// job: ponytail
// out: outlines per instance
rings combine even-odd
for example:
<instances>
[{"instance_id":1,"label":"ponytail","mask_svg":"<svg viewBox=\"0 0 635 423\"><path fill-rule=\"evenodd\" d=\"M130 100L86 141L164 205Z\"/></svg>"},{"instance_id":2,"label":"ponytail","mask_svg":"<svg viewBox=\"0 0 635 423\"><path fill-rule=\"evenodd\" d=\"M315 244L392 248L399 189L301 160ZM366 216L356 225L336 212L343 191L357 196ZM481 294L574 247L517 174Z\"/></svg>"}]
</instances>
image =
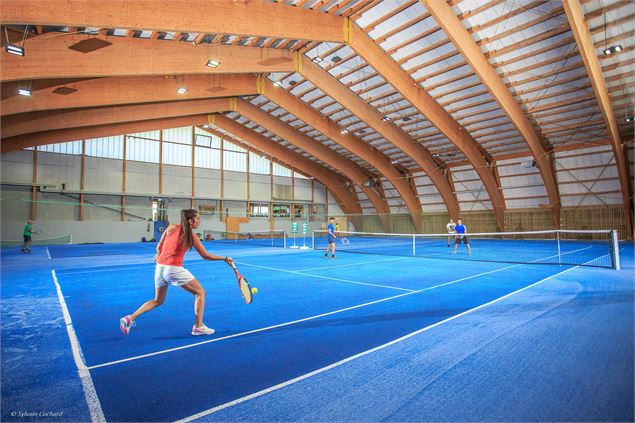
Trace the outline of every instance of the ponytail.
<instances>
[{"instance_id":1,"label":"ponytail","mask_svg":"<svg viewBox=\"0 0 635 423\"><path fill-rule=\"evenodd\" d=\"M194 242L193 237L193 232L189 220L195 218L198 213L197 209L182 209L181 212L181 220L179 238L179 244L184 245L191 250L193 246Z\"/></svg>"}]
</instances>

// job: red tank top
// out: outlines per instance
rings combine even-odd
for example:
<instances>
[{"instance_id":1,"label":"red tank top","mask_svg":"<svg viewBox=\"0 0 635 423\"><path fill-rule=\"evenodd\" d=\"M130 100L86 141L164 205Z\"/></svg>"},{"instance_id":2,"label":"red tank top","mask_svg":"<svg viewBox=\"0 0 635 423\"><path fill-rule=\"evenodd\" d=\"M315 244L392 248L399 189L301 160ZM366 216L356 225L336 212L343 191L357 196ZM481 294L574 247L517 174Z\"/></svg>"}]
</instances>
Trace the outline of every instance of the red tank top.
<instances>
[{"instance_id":1,"label":"red tank top","mask_svg":"<svg viewBox=\"0 0 635 423\"><path fill-rule=\"evenodd\" d=\"M183 266L183 257L187 249L186 245L179 245L179 235L181 226L177 225L171 233L165 235L165 238L162 247L161 253L157 261L158 264L177 266Z\"/></svg>"}]
</instances>

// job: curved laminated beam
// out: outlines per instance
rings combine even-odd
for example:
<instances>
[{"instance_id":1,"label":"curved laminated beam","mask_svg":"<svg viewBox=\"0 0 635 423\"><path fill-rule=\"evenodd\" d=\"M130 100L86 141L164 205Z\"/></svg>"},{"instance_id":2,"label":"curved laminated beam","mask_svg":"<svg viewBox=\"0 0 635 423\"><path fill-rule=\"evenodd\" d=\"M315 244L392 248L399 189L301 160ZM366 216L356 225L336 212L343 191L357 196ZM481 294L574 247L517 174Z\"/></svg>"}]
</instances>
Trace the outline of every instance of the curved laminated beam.
<instances>
[{"instance_id":1,"label":"curved laminated beam","mask_svg":"<svg viewBox=\"0 0 635 423\"><path fill-rule=\"evenodd\" d=\"M213 75L189 75L181 78L160 76L127 77L104 78L85 80L62 86L77 90L64 96L54 92L55 88L34 91L31 97L13 96L0 101L0 114L4 116L21 113L49 110L157 102L250 95L257 94L256 80L255 76L246 74L217 74ZM181 85L186 86L188 90L186 94L179 94L176 90Z\"/></svg>"},{"instance_id":2,"label":"curved laminated beam","mask_svg":"<svg viewBox=\"0 0 635 423\"><path fill-rule=\"evenodd\" d=\"M162 118L214 113L226 111L230 109L229 99L219 99L197 100L122 106L116 106L64 111L42 112L36 112L10 116L2 119L2 137L7 138L25 134L65 129L139 121L143 121Z\"/></svg>"},{"instance_id":3,"label":"curved laminated beam","mask_svg":"<svg viewBox=\"0 0 635 423\"><path fill-rule=\"evenodd\" d=\"M477 143L436 100L431 97L422 87L418 86L409 74L405 71L357 25L347 19L347 43L371 66L441 132L466 156L482 181L488 194L494 210L499 230L504 230L504 218L505 204L502 193L488 162L485 158L486 154Z\"/></svg>"},{"instance_id":4,"label":"curved laminated beam","mask_svg":"<svg viewBox=\"0 0 635 423\"><path fill-rule=\"evenodd\" d=\"M203 125L208 123L208 114L199 115L160 119L136 122L129 122L107 125L101 125L81 128L56 130L24 135L20 135L3 139L0 145L0 152L5 153L36 146L88 139L121 135L163 129L167 129L186 126Z\"/></svg>"},{"instance_id":5,"label":"curved laminated beam","mask_svg":"<svg viewBox=\"0 0 635 423\"><path fill-rule=\"evenodd\" d=\"M342 134L339 126L323 115L286 91L276 87L267 79L261 77L260 94L267 98L320 132L324 135L366 161L373 166L389 180L402 197L411 215L412 220L418 233L421 229L421 206L415 191L411 188L402 175L391 162L389 158L357 137L351 134Z\"/></svg>"},{"instance_id":6,"label":"curved laminated beam","mask_svg":"<svg viewBox=\"0 0 635 423\"><path fill-rule=\"evenodd\" d=\"M306 174L313 176L329 190L339 203L341 208L344 213L355 215L362 214L362 209L357 203L354 196L345 189L346 181L342 179L339 175L301 155L296 153L281 145L244 126L233 120L221 115L213 116L212 123L217 127L239 138L252 145L258 149L296 168Z\"/></svg>"},{"instance_id":7,"label":"curved laminated beam","mask_svg":"<svg viewBox=\"0 0 635 423\"><path fill-rule=\"evenodd\" d=\"M593 90L605 122L615 158L618 175L620 182L623 205L629 240L633 238L633 198L631 182L631 176L629 172L628 157L625 151L627 147L621 140L619 129L600 63L597 57L588 26L579 0L563 0L563 5L587 72L592 84Z\"/></svg>"},{"instance_id":8,"label":"curved laminated beam","mask_svg":"<svg viewBox=\"0 0 635 423\"><path fill-rule=\"evenodd\" d=\"M312 83L319 88L344 107L352 112L361 120L413 159L427 174L439 192L445 204L449 214L454 217L459 215L459 205L452 189L443 173L443 169L439 167L427 149L412 139L392 123L383 121L381 114L357 96L328 73L303 55L298 53L296 57L296 70Z\"/></svg>"},{"instance_id":9,"label":"curved laminated beam","mask_svg":"<svg viewBox=\"0 0 635 423\"><path fill-rule=\"evenodd\" d=\"M555 228L560 228L560 196L552 163L536 132L518 104L494 68L489 62L481 50L450 7L445 1L421 0L424 5L432 15L438 24L452 41L456 49L459 50L499 105L527 142L540 171L550 203L553 221Z\"/></svg>"},{"instance_id":10,"label":"curved laminated beam","mask_svg":"<svg viewBox=\"0 0 635 423\"><path fill-rule=\"evenodd\" d=\"M367 181L370 175L354 162L341 156L328 147L320 143L303 134L294 128L274 117L257 107L242 99L237 99L235 111L273 133L298 147L343 173L345 175L361 188L371 202L382 219L385 227L387 224L386 216L391 212L385 200L375 192L372 188L364 186L364 182Z\"/></svg>"},{"instance_id":11,"label":"curved laminated beam","mask_svg":"<svg viewBox=\"0 0 635 423\"><path fill-rule=\"evenodd\" d=\"M225 45L195 45L191 43L173 43L162 40L129 38L112 36L99 36L97 39L111 44L87 53L82 53L69 48L91 36L75 34L51 37L40 36L29 40L25 43L26 56L18 56L2 52L2 61L0 61L0 81L29 80L49 78L53 72L57 78L91 78L95 77L171 75L227 73L248 73L286 71L293 72L293 59L289 50ZM221 65L216 68L205 66L211 57L221 60Z\"/></svg>"},{"instance_id":12,"label":"curved laminated beam","mask_svg":"<svg viewBox=\"0 0 635 423\"><path fill-rule=\"evenodd\" d=\"M268 37L275 34L276 38L307 40L342 41L341 17L335 15L263 1L211 1L199 3L193 8L191 2L184 0L112 0L105 2L98 0L3 0L0 10L0 21L4 24L19 24L111 28L138 29L181 32L237 34Z\"/></svg>"}]
</instances>

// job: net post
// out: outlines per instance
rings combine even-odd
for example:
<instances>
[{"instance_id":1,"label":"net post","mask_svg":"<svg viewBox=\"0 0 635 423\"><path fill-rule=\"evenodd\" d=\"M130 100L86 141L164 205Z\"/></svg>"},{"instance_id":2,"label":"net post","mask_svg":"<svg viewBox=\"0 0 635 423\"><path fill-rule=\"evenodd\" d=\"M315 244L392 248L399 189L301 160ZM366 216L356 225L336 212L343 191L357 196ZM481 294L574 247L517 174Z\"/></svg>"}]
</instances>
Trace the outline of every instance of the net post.
<instances>
[{"instance_id":1,"label":"net post","mask_svg":"<svg viewBox=\"0 0 635 423\"><path fill-rule=\"evenodd\" d=\"M412 235L412 255L415 256L416 256L416 235Z\"/></svg>"},{"instance_id":2,"label":"net post","mask_svg":"<svg viewBox=\"0 0 635 423\"><path fill-rule=\"evenodd\" d=\"M558 264L561 265L561 254L560 235L560 231L556 230L557 245L558 257Z\"/></svg>"},{"instance_id":3,"label":"net post","mask_svg":"<svg viewBox=\"0 0 635 423\"><path fill-rule=\"evenodd\" d=\"M283 229L282 235L283 239L283 248L286 248L286 233Z\"/></svg>"},{"instance_id":4,"label":"net post","mask_svg":"<svg viewBox=\"0 0 635 423\"><path fill-rule=\"evenodd\" d=\"M617 270L621 270L620 264L619 247L619 243L618 234L617 230L611 230L611 259L613 265L613 269Z\"/></svg>"},{"instance_id":5,"label":"net post","mask_svg":"<svg viewBox=\"0 0 635 423\"><path fill-rule=\"evenodd\" d=\"M315 250L315 232L317 231L313 230L312 233L312 249Z\"/></svg>"}]
</instances>

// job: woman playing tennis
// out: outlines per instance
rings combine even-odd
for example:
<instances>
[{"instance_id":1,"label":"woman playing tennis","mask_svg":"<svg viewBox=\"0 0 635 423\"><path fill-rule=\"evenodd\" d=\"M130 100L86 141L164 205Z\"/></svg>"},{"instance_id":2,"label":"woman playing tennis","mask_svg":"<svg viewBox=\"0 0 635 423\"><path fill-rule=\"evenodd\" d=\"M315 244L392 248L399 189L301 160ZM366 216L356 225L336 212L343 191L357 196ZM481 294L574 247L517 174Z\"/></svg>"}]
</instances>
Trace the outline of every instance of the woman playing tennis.
<instances>
[{"instance_id":1,"label":"woman playing tennis","mask_svg":"<svg viewBox=\"0 0 635 423\"><path fill-rule=\"evenodd\" d=\"M204 260L223 260L231 266L233 259L229 257L223 257L214 255L207 252L198 237L193 235L193 230L199 227L201 219L196 209L181 210L181 225L170 224L164 232L157 247L157 255L153 258L157 263L155 271L155 298L146 302L135 312L120 319L120 330L127 335L135 324L135 320L141 315L163 304L166 297L169 285L179 286L195 296L194 306L195 310L195 323L192 329L191 335L210 335L214 333L214 329L208 328L203 322L206 292L199 282L188 270L183 267L183 257L186 251L194 248Z\"/></svg>"}]
</instances>

